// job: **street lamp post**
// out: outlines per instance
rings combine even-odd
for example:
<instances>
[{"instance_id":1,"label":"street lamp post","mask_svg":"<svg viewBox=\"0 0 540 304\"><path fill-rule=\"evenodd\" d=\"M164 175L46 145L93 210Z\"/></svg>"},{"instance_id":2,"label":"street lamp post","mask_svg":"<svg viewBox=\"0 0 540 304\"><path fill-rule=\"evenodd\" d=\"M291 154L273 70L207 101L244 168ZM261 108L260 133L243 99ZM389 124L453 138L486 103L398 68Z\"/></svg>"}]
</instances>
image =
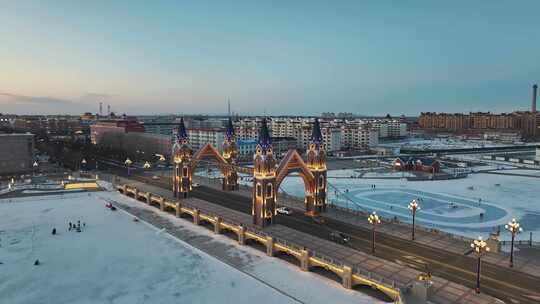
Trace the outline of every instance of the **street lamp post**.
<instances>
[{"instance_id":1,"label":"street lamp post","mask_svg":"<svg viewBox=\"0 0 540 304\"><path fill-rule=\"evenodd\" d=\"M511 234L511 247L510 262L509 266L513 268L513 260L514 244L515 236L524 230L520 227L519 221L518 223L514 217L509 223L505 225L505 229L509 231Z\"/></svg>"},{"instance_id":2,"label":"street lamp post","mask_svg":"<svg viewBox=\"0 0 540 304\"><path fill-rule=\"evenodd\" d=\"M32 164L34 171L33 169L34 173L34 177L36 175L38 168L39 165L37 161L34 161L33 166Z\"/></svg>"},{"instance_id":3,"label":"street lamp post","mask_svg":"<svg viewBox=\"0 0 540 304\"><path fill-rule=\"evenodd\" d=\"M412 213L412 240L415 240L415 219L416 211L421 209L418 203L417 199L414 199L409 203L408 208Z\"/></svg>"},{"instance_id":4,"label":"street lamp post","mask_svg":"<svg viewBox=\"0 0 540 304\"><path fill-rule=\"evenodd\" d=\"M83 171L87 168L86 167L87 162L85 158L83 158L81 162L81 171Z\"/></svg>"},{"instance_id":5,"label":"street lamp post","mask_svg":"<svg viewBox=\"0 0 540 304\"><path fill-rule=\"evenodd\" d=\"M132 163L132 162L128 157L125 161L125 165L127 166L127 175L130 176L130 166Z\"/></svg>"},{"instance_id":6,"label":"street lamp post","mask_svg":"<svg viewBox=\"0 0 540 304\"><path fill-rule=\"evenodd\" d=\"M161 170L161 175L163 178L164 172L164 164L166 160L164 156L165 155L160 154L159 157L159 162L161 163L162 167L160 168Z\"/></svg>"},{"instance_id":7,"label":"street lamp post","mask_svg":"<svg viewBox=\"0 0 540 304\"><path fill-rule=\"evenodd\" d=\"M481 257L491 250L488 246L487 248L487 243L481 238L483 237L478 237L478 239L474 240L471 244L471 248L473 248L473 251L477 258L477 277L476 288L475 290L477 294L480 293L480 277L481 261Z\"/></svg>"},{"instance_id":8,"label":"street lamp post","mask_svg":"<svg viewBox=\"0 0 540 304\"><path fill-rule=\"evenodd\" d=\"M375 210L373 213L369 215L368 220L368 221L372 226L372 254L376 253L375 252L375 226L381 223L379 216L376 214Z\"/></svg>"}]
</instances>

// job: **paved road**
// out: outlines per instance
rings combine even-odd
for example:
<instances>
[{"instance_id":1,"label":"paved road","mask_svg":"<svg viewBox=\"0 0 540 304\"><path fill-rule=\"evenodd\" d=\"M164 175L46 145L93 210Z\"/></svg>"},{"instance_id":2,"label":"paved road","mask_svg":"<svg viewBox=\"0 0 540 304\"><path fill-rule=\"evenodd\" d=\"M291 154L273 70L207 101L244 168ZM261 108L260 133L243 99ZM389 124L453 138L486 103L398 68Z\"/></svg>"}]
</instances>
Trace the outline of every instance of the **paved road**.
<instances>
[{"instance_id":1,"label":"paved road","mask_svg":"<svg viewBox=\"0 0 540 304\"><path fill-rule=\"evenodd\" d=\"M411 267L423 270L427 268L435 275L469 287L474 288L476 280L476 260L471 257L453 253L405 240L382 233L376 233L376 256L391 261L400 261L406 263ZM540 278L517 271L505 269L489 263L482 263L482 291L509 303L540 303ZM328 240L330 232L336 230L346 233L351 236L350 246L357 250L370 253L371 247L371 230L327 218L324 225L317 224L309 217L299 211L290 216L280 216L276 217L276 223ZM229 192L225 192L202 186L191 192L192 196L245 213L251 214L251 200L246 197ZM171 190L170 181L156 181L145 178L145 182Z\"/></svg>"}]
</instances>

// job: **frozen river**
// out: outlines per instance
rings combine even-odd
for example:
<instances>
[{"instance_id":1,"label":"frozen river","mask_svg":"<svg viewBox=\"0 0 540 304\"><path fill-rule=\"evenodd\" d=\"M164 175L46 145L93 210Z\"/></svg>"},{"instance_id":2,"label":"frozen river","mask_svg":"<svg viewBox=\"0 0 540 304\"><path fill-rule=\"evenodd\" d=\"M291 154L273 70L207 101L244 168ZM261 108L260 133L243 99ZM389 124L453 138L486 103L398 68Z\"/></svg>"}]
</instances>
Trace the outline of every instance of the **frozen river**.
<instances>
[{"instance_id":1,"label":"frozen river","mask_svg":"<svg viewBox=\"0 0 540 304\"><path fill-rule=\"evenodd\" d=\"M174 217L170 220L183 229L193 229L193 237L201 235L211 241L222 243L236 254L246 260L245 270L241 271L143 222L135 222L131 216L121 211L113 212L104 207L105 203L100 197L104 197L135 206L144 205L115 192L98 192L90 194L84 193L57 196L39 196L0 201L0 303L130 303L330 303L380 303L358 292L343 289L339 284L312 273L300 272L298 268L278 259L268 257L249 247L240 247L233 241L222 235L214 235L203 228ZM81 232L68 231L68 222L76 222L86 223ZM57 235L50 234L53 228L57 229ZM40 265L34 266L35 259L40 260Z\"/></svg>"}]
</instances>

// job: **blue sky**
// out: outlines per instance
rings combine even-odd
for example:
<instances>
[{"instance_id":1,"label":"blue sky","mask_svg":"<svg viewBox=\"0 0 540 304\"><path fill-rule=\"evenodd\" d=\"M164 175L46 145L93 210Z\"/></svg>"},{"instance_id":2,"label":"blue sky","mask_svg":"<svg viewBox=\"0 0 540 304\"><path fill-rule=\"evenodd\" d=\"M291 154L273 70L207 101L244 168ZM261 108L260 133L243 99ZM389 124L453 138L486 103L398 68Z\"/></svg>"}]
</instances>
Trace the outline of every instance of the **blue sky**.
<instances>
[{"instance_id":1,"label":"blue sky","mask_svg":"<svg viewBox=\"0 0 540 304\"><path fill-rule=\"evenodd\" d=\"M501 112L529 108L532 83L540 81L540 1L209 1L0 1L0 112L23 113L75 113L98 110L98 101L110 104L114 111L132 114L161 113L226 113L226 100L230 98L233 111L245 114L318 114L325 111L343 111L369 115L400 114L416 115L421 111L486 111Z\"/></svg>"}]
</instances>

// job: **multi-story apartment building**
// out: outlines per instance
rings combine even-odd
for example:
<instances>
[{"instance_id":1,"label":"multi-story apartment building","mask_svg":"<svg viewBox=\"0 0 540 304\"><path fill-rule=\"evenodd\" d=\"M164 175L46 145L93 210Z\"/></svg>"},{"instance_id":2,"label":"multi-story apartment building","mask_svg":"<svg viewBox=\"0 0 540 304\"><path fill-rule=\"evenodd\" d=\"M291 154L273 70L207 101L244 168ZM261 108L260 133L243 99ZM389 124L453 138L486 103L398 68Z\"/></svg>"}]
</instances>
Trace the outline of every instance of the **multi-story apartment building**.
<instances>
[{"instance_id":1,"label":"multi-story apartment building","mask_svg":"<svg viewBox=\"0 0 540 304\"><path fill-rule=\"evenodd\" d=\"M191 146L194 151L196 151L201 148L208 143L212 144L216 148L220 151L222 151L222 146L224 141L225 135L225 128L189 128L187 130Z\"/></svg>"},{"instance_id":2,"label":"multi-story apartment building","mask_svg":"<svg viewBox=\"0 0 540 304\"><path fill-rule=\"evenodd\" d=\"M137 119L144 127L146 133L167 135L172 137L173 131L176 127L175 123L178 122L177 117L173 115L167 116L138 116Z\"/></svg>"},{"instance_id":3,"label":"multi-story apartment building","mask_svg":"<svg viewBox=\"0 0 540 304\"><path fill-rule=\"evenodd\" d=\"M74 133L74 132L83 130L86 126L82 125L80 116L70 116L66 115L60 116L48 116L29 115L19 116L12 120L12 128L19 132L30 132L35 134L48 133L46 134L69 135Z\"/></svg>"},{"instance_id":4,"label":"multi-story apartment building","mask_svg":"<svg viewBox=\"0 0 540 304\"><path fill-rule=\"evenodd\" d=\"M377 130L378 134L378 137L382 139L387 138L399 138L406 137L408 134L407 127L407 123L394 119L377 119L373 120L366 120L366 123L369 123L373 129Z\"/></svg>"},{"instance_id":5,"label":"multi-story apartment building","mask_svg":"<svg viewBox=\"0 0 540 304\"><path fill-rule=\"evenodd\" d=\"M378 144L378 138L395 137L402 137L407 135L407 124L398 120L388 119L369 120L363 119L352 119L348 120L331 117L326 119L321 119L321 130L323 137L323 146L328 153L330 153L344 149L363 150ZM280 118L270 118L269 126L272 136L277 137L291 137L297 139L297 148L303 150L307 150L310 139L312 126L314 120L310 118ZM259 124L261 120L257 118L245 118L236 122L236 130L237 134L240 139L255 139L258 135Z\"/></svg>"},{"instance_id":6,"label":"multi-story apartment building","mask_svg":"<svg viewBox=\"0 0 540 304\"><path fill-rule=\"evenodd\" d=\"M244 140L251 139L256 139L258 136L259 125L261 122L261 120L257 118L245 118L240 120L235 123L235 130L237 138L240 139Z\"/></svg>"},{"instance_id":7,"label":"multi-story apartment building","mask_svg":"<svg viewBox=\"0 0 540 304\"><path fill-rule=\"evenodd\" d=\"M144 126L142 125L133 118L125 117L119 119L115 119L101 120L94 124L90 126L90 136L92 144L100 144L100 142L106 134L121 134L135 132L144 132Z\"/></svg>"},{"instance_id":8,"label":"multi-story apartment building","mask_svg":"<svg viewBox=\"0 0 540 304\"><path fill-rule=\"evenodd\" d=\"M518 112L495 114L488 112L473 112L468 114L456 113L445 113L423 112L418 119L419 127L427 131L459 133L480 133L497 131L506 132L520 132L523 137L528 138L534 138L540 136L540 116L538 112L522 111L524 112Z\"/></svg>"},{"instance_id":9,"label":"multi-story apartment building","mask_svg":"<svg viewBox=\"0 0 540 304\"><path fill-rule=\"evenodd\" d=\"M354 124L350 125L345 125L341 127L341 134L342 138L341 143L343 149L358 150L365 150L378 144L379 134L377 130L373 128L368 124Z\"/></svg>"}]
</instances>

